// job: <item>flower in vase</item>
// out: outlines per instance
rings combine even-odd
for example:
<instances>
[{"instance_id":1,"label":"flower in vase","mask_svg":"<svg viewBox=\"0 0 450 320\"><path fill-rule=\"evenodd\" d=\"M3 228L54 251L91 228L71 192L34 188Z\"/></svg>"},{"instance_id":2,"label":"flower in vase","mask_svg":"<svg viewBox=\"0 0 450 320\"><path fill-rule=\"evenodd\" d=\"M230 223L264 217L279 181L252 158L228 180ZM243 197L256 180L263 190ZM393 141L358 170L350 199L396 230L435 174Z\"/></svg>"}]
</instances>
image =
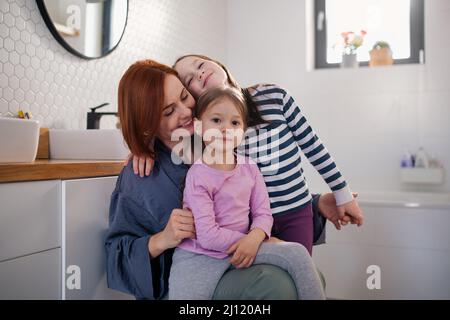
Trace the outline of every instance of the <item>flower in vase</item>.
<instances>
[{"instance_id":1,"label":"flower in vase","mask_svg":"<svg viewBox=\"0 0 450 320\"><path fill-rule=\"evenodd\" d=\"M352 31L340 33L343 41L340 45L342 49L342 53L346 55L355 54L356 54L357 49L362 46L364 42L364 38L367 33L366 31L362 30L361 29L360 34L353 33L355 32Z\"/></svg>"}]
</instances>

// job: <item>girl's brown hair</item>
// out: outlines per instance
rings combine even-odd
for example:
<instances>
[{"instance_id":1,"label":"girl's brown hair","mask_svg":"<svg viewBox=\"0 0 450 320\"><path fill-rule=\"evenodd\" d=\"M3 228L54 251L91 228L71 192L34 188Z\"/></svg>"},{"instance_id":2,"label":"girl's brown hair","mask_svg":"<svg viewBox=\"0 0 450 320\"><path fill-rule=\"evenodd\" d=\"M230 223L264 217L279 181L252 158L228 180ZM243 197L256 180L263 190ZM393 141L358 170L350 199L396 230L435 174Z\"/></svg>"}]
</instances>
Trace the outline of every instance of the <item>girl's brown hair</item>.
<instances>
[{"instance_id":1,"label":"girl's brown hair","mask_svg":"<svg viewBox=\"0 0 450 320\"><path fill-rule=\"evenodd\" d=\"M118 110L122 133L131 153L138 156L147 156L155 159L154 141L160 125L164 103L164 82L167 75L173 75L178 77L178 73L172 68L152 60L143 60L135 63L129 67L120 80L118 91Z\"/></svg>"},{"instance_id":2,"label":"girl's brown hair","mask_svg":"<svg viewBox=\"0 0 450 320\"><path fill-rule=\"evenodd\" d=\"M195 113L195 117L199 119L208 108L209 107L223 99L229 99L233 104L236 108L241 116L244 123L244 132L248 126L246 121L247 117L247 109L245 100L241 92L234 88L226 87L217 87L207 91L199 97L194 113Z\"/></svg>"},{"instance_id":3,"label":"girl's brown hair","mask_svg":"<svg viewBox=\"0 0 450 320\"><path fill-rule=\"evenodd\" d=\"M247 115L246 122L248 126L256 126L256 125L268 123L268 121L264 120L261 115L254 100L253 100L251 95L249 91L250 88L241 88L235 79L224 65L218 61L203 55L193 54L189 54L180 57L176 61L173 66L174 69L177 63L185 58L190 57L196 57L204 60L211 61L219 65L225 72L227 76L229 85L241 91L244 97L247 111Z\"/></svg>"}]
</instances>

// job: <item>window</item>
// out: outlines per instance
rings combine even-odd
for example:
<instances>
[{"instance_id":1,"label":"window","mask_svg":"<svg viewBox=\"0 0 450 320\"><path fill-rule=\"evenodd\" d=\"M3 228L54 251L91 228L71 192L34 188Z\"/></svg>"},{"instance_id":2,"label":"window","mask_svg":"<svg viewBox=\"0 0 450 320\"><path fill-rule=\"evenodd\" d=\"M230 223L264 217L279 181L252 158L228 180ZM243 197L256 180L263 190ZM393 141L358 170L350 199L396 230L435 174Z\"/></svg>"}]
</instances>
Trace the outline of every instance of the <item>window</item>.
<instances>
[{"instance_id":1,"label":"window","mask_svg":"<svg viewBox=\"0 0 450 320\"><path fill-rule=\"evenodd\" d=\"M315 68L329 68L338 67L342 60L342 50L338 50L337 44L343 39L341 33L350 31L358 33L362 30L367 32L364 38L364 44L356 51L358 60L361 65L368 65L369 58L369 52L377 41L383 41L388 43L392 51L395 64L420 63L424 61L424 0L315 0Z\"/></svg>"}]
</instances>

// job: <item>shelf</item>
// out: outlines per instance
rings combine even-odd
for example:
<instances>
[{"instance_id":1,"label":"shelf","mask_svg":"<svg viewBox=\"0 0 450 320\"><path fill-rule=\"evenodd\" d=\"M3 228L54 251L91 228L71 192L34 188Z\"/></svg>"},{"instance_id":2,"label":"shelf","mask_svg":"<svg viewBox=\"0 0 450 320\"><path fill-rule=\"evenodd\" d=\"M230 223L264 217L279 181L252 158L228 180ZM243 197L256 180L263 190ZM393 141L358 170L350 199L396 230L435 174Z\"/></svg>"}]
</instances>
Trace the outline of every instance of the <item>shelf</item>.
<instances>
[{"instance_id":1,"label":"shelf","mask_svg":"<svg viewBox=\"0 0 450 320\"><path fill-rule=\"evenodd\" d=\"M401 182L409 184L420 184L439 185L444 183L445 171L443 168L401 168Z\"/></svg>"}]
</instances>

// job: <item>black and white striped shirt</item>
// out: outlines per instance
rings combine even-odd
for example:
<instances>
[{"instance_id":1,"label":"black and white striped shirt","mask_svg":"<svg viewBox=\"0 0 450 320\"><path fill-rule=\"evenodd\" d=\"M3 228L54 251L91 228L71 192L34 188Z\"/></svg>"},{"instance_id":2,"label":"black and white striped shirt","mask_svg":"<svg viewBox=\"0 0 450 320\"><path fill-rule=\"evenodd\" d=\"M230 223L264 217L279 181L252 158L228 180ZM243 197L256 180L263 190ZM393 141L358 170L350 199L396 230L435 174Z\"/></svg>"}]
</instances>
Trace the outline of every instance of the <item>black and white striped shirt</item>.
<instances>
[{"instance_id":1,"label":"black and white striped shirt","mask_svg":"<svg viewBox=\"0 0 450 320\"><path fill-rule=\"evenodd\" d=\"M239 153L252 158L257 164L264 178L269 194L272 212L275 215L287 213L295 211L310 203L312 199L303 172L301 164L301 151L326 182L334 194L338 205L352 201L353 197L347 184L328 151L310 126L293 98L283 89L275 85L259 85L250 89L253 99L256 103L263 119L269 122L248 129L244 140L238 149Z\"/></svg>"}]
</instances>

